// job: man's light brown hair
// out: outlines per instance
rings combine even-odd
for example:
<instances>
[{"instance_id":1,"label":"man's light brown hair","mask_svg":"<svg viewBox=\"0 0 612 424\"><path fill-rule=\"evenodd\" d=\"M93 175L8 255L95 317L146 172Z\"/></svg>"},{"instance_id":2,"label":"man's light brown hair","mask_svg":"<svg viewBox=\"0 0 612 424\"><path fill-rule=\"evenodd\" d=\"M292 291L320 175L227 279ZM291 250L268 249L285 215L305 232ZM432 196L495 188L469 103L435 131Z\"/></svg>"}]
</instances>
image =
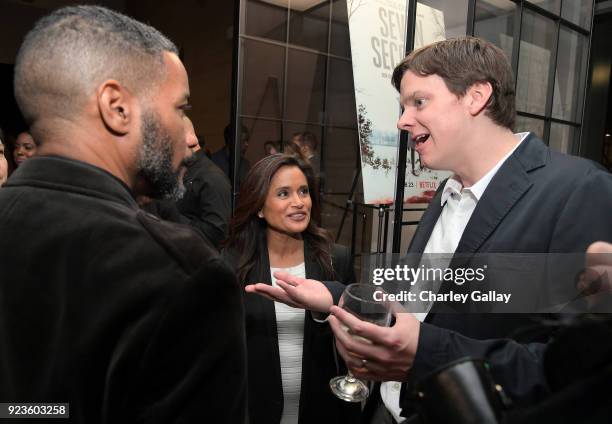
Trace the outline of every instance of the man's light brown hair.
<instances>
[{"instance_id":1,"label":"man's light brown hair","mask_svg":"<svg viewBox=\"0 0 612 424\"><path fill-rule=\"evenodd\" d=\"M411 71L416 74L422 76L437 75L443 79L449 91L460 97L464 96L469 88L474 84L487 82L491 84L493 90L485 109L485 115L492 119L497 125L513 130L516 115L514 82L511 66L503 50L483 39L472 37L460 37L433 43L411 52L394 70L392 77L392 83L399 93L402 78L407 71Z\"/></svg>"}]
</instances>

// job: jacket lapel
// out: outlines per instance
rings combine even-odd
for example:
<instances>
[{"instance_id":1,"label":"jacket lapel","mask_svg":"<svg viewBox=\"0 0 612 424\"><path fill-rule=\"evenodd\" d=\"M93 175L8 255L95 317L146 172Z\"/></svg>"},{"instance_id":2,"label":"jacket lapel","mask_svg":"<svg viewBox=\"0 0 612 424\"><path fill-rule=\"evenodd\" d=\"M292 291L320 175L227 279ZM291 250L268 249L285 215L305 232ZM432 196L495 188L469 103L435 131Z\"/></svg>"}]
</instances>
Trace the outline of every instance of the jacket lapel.
<instances>
[{"instance_id":1,"label":"jacket lapel","mask_svg":"<svg viewBox=\"0 0 612 424\"><path fill-rule=\"evenodd\" d=\"M510 157L503 164L489 184L478 203L465 229L457 247L456 253L472 253L478 251L486 239L490 236L514 205L529 189L533 184L528 174L529 172L546 164L548 153L546 146L531 133Z\"/></svg>"},{"instance_id":2,"label":"jacket lapel","mask_svg":"<svg viewBox=\"0 0 612 424\"><path fill-rule=\"evenodd\" d=\"M257 317L258 333L268 335L268 339L271 343L270 348L274 355L278 358L278 345L276 319L276 315L274 303L268 299L258 294L247 294L245 298L245 307L250 314ZM265 242L261 245L259 260L247 276L248 283L263 283L271 285L271 279L270 266L267 246Z\"/></svg>"},{"instance_id":3,"label":"jacket lapel","mask_svg":"<svg viewBox=\"0 0 612 424\"><path fill-rule=\"evenodd\" d=\"M272 285L272 277L270 271L270 264L267 246L264 242L260 251L260 258L247 277L250 283L257 282ZM271 320L275 322L275 312L274 303L260 295L252 296L258 304L258 307L265 318L266 321Z\"/></svg>"},{"instance_id":4,"label":"jacket lapel","mask_svg":"<svg viewBox=\"0 0 612 424\"><path fill-rule=\"evenodd\" d=\"M440 187L423 215L411 242L407 253L422 253L425 248L436 223L442 211L441 198L443 190L446 180L440 184Z\"/></svg>"},{"instance_id":5,"label":"jacket lapel","mask_svg":"<svg viewBox=\"0 0 612 424\"><path fill-rule=\"evenodd\" d=\"M325 280L324 276L320 268L314 259L314 255L311 248L306 240L304 240L304 252L305 272L306 278L311 279L320 280Z\"/></svg>"},{"instance_id":6,"label":"jacket lapel","mask_svg":"<svg viewBox=\"0 0 612 424\"><path fill-rule=\"evenodd\" d=\"M257 294L246 294L245 301L245 307L248 317L253 317L255 322L247 323L247 328L250 327L253 339L248 342L259 344L256 350L260 351L261 357L257 357L257 362L252 364L249 373L254 380L269 381L270 398L273 400L274 410L270 411L271 416L280 417L282 413L282 379L280 367L280 358L275 307L272 301ZM249 273L246 280L250 283L258 282L272 285L267 244L262 236L259 251L259 259L253 269Z\"/></svg>"},{"instance_id":7,"label":"jacket lapel","mask_svg":"<svg viewBox=\"0 0 612 424\"><path fill-rule=\"evenodd\" d=\"M528 173L547 164L549 153L549 149L531 133L504 163L490 182L478 203L464 231L448 268L464 268L473 258L473 254L480 251L483 244L491 235L499 225L507 214L529 189L533 184ZM466 305L462 305L458 308L436 301L427 317L425 322L430 322L436 314L446 312L450 309L456 312L463 311ZM450 284L443 284L439 293L446 293L452 290L456 291L467 290L465 285L462 289Z\"/></svg>"}]
</instances>

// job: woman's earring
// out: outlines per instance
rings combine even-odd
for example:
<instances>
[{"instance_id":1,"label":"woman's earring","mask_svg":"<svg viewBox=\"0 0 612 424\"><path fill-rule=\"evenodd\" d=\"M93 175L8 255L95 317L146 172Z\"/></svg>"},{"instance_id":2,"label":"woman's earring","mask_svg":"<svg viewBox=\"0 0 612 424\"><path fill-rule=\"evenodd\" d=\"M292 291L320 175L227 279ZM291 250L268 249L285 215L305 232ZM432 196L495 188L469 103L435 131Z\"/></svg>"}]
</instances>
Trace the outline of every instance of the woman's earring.
<instances>
[{"instance_id":1,"label":"woman's earring","mask_svg":"<svg viewBox=\"0 0 612 424\"><path fill-rule=\"evenodd\" d=\"M262 211L259 211L257 214L257 215L259 218L263 218L264 216Z\"/></svg>"}]
</instances>

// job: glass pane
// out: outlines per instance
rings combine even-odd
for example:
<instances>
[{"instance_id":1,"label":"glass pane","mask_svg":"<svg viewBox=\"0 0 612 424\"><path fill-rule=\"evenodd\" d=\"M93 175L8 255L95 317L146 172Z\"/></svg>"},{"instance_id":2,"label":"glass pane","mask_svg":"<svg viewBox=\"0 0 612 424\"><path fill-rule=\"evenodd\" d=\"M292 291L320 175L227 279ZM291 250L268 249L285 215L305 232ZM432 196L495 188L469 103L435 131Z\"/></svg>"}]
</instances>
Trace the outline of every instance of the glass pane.
<instances>
[{"instance_id":1,"label":"glass pane","mask_svg":"<svg viewBox=\"0 0 612 424\"><path fill-rule=\"evenodd\" d=\"M317 154L321 145L321 139L323 127L318 125L300 124L294 123L285 123L283 127L283 137L282 139L284 144L291 142L296 135L301 133L308 132L315 136L317 147Z\"/></svg>"},{"instance_id":2,"label":"glass pane","mask_svg":"<svg viewBox=\"0 0 612 424\"><path fill-rule=\"evenodd\" d=\"M518 115L516 118L515 127L514 133L528 132L532 132L541 139L543 139L544 127L544 120L530 118Z\"/></svg>"},{"instance_id":3,"label":"glass pane","mask_svg":"<svg viewBox=\"0 0 612 424\"><path fill-rule=\"evenodd\" d=\"M417 16L415 30L415 48L443 39L466 35L467 25L467 16L468 0L422 0L417 3Z\"/></svg>"},{"instance_id":4,"label":"glass pane","mask_svg":"<svg viewBox=\"0 0 612 424\"><path fill-rule=\"evenodd\" d=\"M342 228L340 228L347 204L348 194L335 195L331 194L327 194L323 196L322 207L322 227L332 232L334 240L340 231L340 236L338 243L347 247L351 246L353 218L352 208L348 206L349 210L346 215ZM354 264L358 282L361 274L360 268L362 257L359 253L364 251L367 255L370 251L370 240L372 232L372 210L368 208L359 208L356 216L355 247L357 255L355 258ZM356 193L352 199L359 203L363 203L363 195ZM360 177L355 188L357 192L361 190L362 185ZM402 242L406 239L402 237Z\"/></svg>"},{"instance_id":5,"label":"glass pane","mask_svg":"<svg viewBox=\"0 0 612 424\"><path fill-rule=\"evenodd\" d=\"M314 53L305 52L300 50L289 49L288 54L287 89L287 94L285 116L286 119L309 122L314 122L318 123L323 121L323 115L325 76L325 66L326 56Z\"/></svg>"},{"instance_id":6,"label":"glass pane","mask_svg":"<svg viewBox=\"0 0 612 424\"><path fill-rule=\"evenodd\" d=\"M356 172L360 166L357 155L358 151L358 135L356 130L352 130L329 127L326 132L325 153L325 188L326 192L346 193L350 191L352 180ZM360 191L362 190L362 185L355 188Z\"/></svg>"},{"instance_id":7,"label":"glass pane","mask_svg":"<svg viewBox=\"0 0 612 424\"><path fill-rule=\"evenodd\" d=\"M247 160L246 168L252 165L262 158L267 155L266 150L264 146L266 142L270 141L278 143L281 139L281 125L280 121L272 121L260 119L253 119L241 118L241 124L248 134L248 144L246 148L242 144L243 150L243 155ZM244 174L245 170L240 173Z\"/></svg>"},{"instance_id":8,"label":"glass pane","mask_svg":"<svg viewBox=\"0 0 612 424\"><path fill-rule=\"evenodd\" d=\"M331 30L330 53L340 56L350 58L351 56L350 42L346 0L335 0L332 4L332 17Z\"/></svg>"},{"instance_id":9,"label":"glass pane","mask_svg":"<svg viewBox=\"0 0 612 424\"><path fill-rule=\"evenodd\" d=\"M246 13L244 13L244 21L243 26L245 34L285 42L287 31L287 20L288 10L286 5L282 6L277 5L255 0L246 0ZM281 4L284 2L276 2Z\"/></svg>"},{"instance_id":10,"label":"glass pane","mask_svg":"<svg viewBox=\"0 0 612 424\"><path fill-rule=\"evenodd\" d=\"M356 117L357 113L356 111L355 96L353 80L352 66L351 62L344 60L330 58L330 63L329 80L327 102L327 125L341 126L353 128L357 127Z\"/></svg>"},{"instance_id":11,"label":"glass pane","mask_svg":"<svg viewBox=\"0 0 612 424\"><path fill-rule=\"evenodd\" d=\"M322 227L332 232L334 239L336 238L342 219L344 212L342 208L346 207L347 195L336 195L326 194L323 198L322 206L321 210L322 214ZM345 218L339 243L347 247L351 246L352 213L349 212ZM361 232L357 231L355 235L359 236Z\"/></svg>"},{"instance_id":12,"label":"glass pane","mask_svg":"<svg viewBox=\"0 0 612 424\"><path fill-rule=\"evenodd\" d=\"M281 108L283 95L283 76L285 48L279 46L251 40L241 40L243 50L242 73L241 109L240 114L245 115L273 117L281 119L282 114Z\"/></svg>"},{"instance_id":13,"label":"glass pane","mask_svg":"<svg viewBox=\"0 0 612 424\"><path fill-rule=\"evenodd\" d=\"M593 6L593 0L563 0L562 10L561 11L562 17L586 29L590 29L591 23L591 18Z\"/></svg>"},{"instance_id":14,"label":"glass pane","mask_svg":"<svg viewBox=\"0 0 612 424\"><path fill-rule=\"evenodd\" d=\"M309 5L308 9L300 8L296 10L292 3L290 12L289 37L289 43L314 49L323 52L327 52L328 27L329 23L329 10L330 6L328 0L324 0L315 5Z\"/></svg>"},{"instance_id":15,"label":"glass pane","mask_svg":"<svg viewBox=\"0 0 612 424\"><path fill-rule=\"evenodd\" d=\"M503 49L511 63L513 45L514 17L516 8L516 4L509 0L479 0L476 2L475 19L475 36L483 38Z\"/></svg>"},{"instance_id":16,"label":"glass pane","mask_svg":"<svg viewBox=\"0 0 612 424\"><path fill-rule=\"evenodd\" d=\"M519 59L519 66L517 80L517 110L541 115L545 114L547 92L552 56L551 52L555 35L555 25L553 21L529 11L525 10L523 14Z\"/></svg>"},{"instance_id":17,"label":"glass pane","mask_svg":"<svg viewBox=\"0 0 612 424\"><path fill-rule=\"evenodd\" d=\"M576 127L555 123L551 123L549 146L553 149L563 153L571 154L573 150L572 148L576 140L575 139L579 134Z\"/></svg>"},{"instance_id":18,"label":"glass pane","mask_svg":"<svg viewBox=\"0 0 612 424\"><path fill-rule=\"evenodd\" d=\"M560 13L561 1L562 0L530 0L529 2L549 11L558 15Z\"/></svg>"},{"instance_id":19,"label":"glass pane","mask_svg":"<svg viewBox=\"0 0 612 424\"><path fill-rule=\"evenodd\" d=\"M561 27L559 39L559 44L556 73L552 116L556 118L577 122L581 122L581 116L583 99L586 80L586 71L588 52L588 38L574 31Z\"/></svg>"}]
</instances>

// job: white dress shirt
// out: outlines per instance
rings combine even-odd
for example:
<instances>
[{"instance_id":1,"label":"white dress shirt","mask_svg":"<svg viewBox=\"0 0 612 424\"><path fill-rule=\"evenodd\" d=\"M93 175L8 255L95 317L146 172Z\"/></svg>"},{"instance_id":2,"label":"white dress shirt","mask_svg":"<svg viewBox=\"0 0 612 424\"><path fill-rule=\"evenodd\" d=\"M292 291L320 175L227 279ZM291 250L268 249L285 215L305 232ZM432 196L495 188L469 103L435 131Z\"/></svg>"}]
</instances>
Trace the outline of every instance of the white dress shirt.
<instances>
[{"instance_id":1,"label":"white dress shirt","mask_svg":"<svg viewBox=\"0 0 612 424\"><path fill-rule=\"evenodd\" d=\"M301 387L304 328L304 322L305 310L292 307L279 302L274 303L276 316L280 363L284 405L280 424L297 424L299 415L299 404ZM298 277L305 278L305 262L296 266L287 268L270 268L273 286L278 286L273 272L284 271Z\"/></svg>"},{"instance_id":2,"label":"white dress shirt","mask_svg":"<svg viewBox=\"0 0 612 424\"><path fill-rule=\"evenodd\" d=\"M423 253L440 254L453 254L455 251L472 214L490 182L503 164L529 134L529 132L514 134L518 144L478 181L470 187L463 187L460 181L454 176L447 180L442 192L441 199L442 211L436 223ZM401 386L400 382L383 382L380 391L381 397L386 407L399 424L406 419L400 416L401 410L399 405ZM428 313L414 313L415 317L423 322ZM436 264L442 268L449 264Z\"/></svg>"}]
</instances>

